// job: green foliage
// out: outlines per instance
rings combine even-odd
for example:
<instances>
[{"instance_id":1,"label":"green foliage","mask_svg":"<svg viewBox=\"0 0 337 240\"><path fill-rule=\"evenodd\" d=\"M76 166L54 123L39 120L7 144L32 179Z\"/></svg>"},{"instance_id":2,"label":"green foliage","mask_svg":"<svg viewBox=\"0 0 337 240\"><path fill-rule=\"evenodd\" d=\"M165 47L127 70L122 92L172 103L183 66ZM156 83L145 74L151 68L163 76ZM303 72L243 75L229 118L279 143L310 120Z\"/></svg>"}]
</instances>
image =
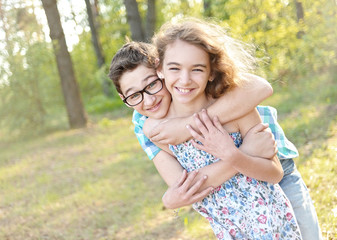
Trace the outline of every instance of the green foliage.
<instances>
[{"instance_id":1,"label":"green foliage","mask_svg":"<svg viewBox=\"0 0 337 240\"><path fill-rule=\"evenodd\" d=\"M44 126L45 122L45 119L49 112L49 106L55 107L62 104L62 100L59 82L57 77L56 68L52 52L45 43L35 43L27 47L25 55L17 54L7 59L11 62L11 74L8 78L9 84L3 85L1 89L0 88L2 101L0 105L0 112L3 117L1 120L1 126L10 129L30 129L33 127L38 128ZM54 65L54 69L50 67ZM41 69L45 69L45 71L41 71Z\"/></svg>"},{"instance_id":2,"label":"green foliage","mask_svg":"<svg viewBox=\"0 0 337 240\"><path fill-rule=\"evenodd\" d=\"M312 71L317 72L324 71L328 66L337 67L336 61L337 49L333 43L337 41L337 35L335 27L337 23L336 12L336 7L332 1L304 1L304 21L298 23L295 15L296 11L295 6L293 2L281 1L272 0L274 1L217 1L212 6L213 16L223 21L223 25L230 28L233 36L249 43L254 43L257 47L257 56L263 59L266 64L262 65L264 72L269 79L276 80L282 80L282 84L288 78L293 80L307 74ZM305 32L302 38L297 38L297 34L301 31Z\"/></svg>"},{"instance_id":3,"label":"green foliage","mask_svg":"<svg viewBox=\"0 0 337 240\"><path fill-rule=\"evenodd\" d=\"M124 104L119 97L109 98L103 95L98 95L91 98L88 101L86 105L87 105L87 111L90 113L102 113L111 111L113 109L117 109L121 107L124 107Z\"/></svg>"}]
</instances>

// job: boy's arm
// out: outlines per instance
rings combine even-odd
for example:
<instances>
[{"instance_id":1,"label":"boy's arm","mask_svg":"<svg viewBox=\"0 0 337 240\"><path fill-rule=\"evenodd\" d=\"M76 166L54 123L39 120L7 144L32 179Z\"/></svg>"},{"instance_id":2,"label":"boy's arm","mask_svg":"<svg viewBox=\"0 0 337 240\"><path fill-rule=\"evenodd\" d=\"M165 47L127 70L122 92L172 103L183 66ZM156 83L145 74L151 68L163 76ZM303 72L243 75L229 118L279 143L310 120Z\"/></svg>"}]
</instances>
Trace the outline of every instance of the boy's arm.
<instances>
[{"instance_id":1,"label":"boy's arm","mask_svg":"<svg viewBox=\"0 0 337 240\"><path fill-rule=\"evenodd\" d=\"M244 74L242 77L243 82L241 86L236 88L220 97L217 101L208 108L208 113L211 117L218 116L222 124L239 118L245 115L258 105L262 101L271 96L273 91L271 85L264 79L255 75L249 74ZM192 116L184 118L176 118L168 120L165 120L152 129L149 135L152 141L162 144L169 144L176 145L185 141L192 137L190 133L186 128L187 125L191 125L192 127L196 127Z\"/></svg>"}]
</instances>

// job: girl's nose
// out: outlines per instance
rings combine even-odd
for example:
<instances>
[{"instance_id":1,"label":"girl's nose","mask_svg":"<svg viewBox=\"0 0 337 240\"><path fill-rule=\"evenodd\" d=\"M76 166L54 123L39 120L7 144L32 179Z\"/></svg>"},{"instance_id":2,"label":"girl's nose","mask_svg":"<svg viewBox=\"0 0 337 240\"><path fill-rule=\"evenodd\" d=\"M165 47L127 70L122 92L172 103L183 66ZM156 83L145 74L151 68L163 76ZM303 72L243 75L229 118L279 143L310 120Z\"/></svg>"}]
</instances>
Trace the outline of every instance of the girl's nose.
<instances>
[{"instance_id":1,"label":"girl's nose","mask_svg":"<svg viewBox=\"0 0 337 240\"><path fill-rule=\"evenodd\" d=\"M190 81L190 79L189 72L187 71L182 71L180 75L180 80L179 78L180 83L187 85Z\"/></svg>"}]
</instances>

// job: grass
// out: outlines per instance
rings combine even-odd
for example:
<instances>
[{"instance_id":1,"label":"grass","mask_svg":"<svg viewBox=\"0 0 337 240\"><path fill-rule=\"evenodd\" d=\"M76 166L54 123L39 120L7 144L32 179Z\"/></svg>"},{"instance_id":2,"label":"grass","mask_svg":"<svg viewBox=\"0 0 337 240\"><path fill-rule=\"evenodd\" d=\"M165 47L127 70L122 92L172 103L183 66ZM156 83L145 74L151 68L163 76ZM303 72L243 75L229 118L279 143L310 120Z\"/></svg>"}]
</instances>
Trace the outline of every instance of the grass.
<instances>
[{"instance_id":1,"label":"grass","mask_svg":"<svg viewBox=\"0 0 337 240\"><path fill-rule=\"evenodd\" d=\"M0 141L0 239L11 240L56 239L60 240L157 239L215 239L208 223L189 207L182 208L178 215L173 211L162 208L161 197L166 187L152 164L140 148L134 135L129 112L124 109L112 114L92 115L90 128L77 130L60 129L33 137L26 137L22 139L4 139ZM337 239L337 123L336 80L324 74L319 78L305 79L291 87L275 87L275 95L264 104L274 105L278 109L280 123L289 139L298 147L301 156L295 161L309 189L317 211L324 239Z\"/></svg>"}]
</instances>

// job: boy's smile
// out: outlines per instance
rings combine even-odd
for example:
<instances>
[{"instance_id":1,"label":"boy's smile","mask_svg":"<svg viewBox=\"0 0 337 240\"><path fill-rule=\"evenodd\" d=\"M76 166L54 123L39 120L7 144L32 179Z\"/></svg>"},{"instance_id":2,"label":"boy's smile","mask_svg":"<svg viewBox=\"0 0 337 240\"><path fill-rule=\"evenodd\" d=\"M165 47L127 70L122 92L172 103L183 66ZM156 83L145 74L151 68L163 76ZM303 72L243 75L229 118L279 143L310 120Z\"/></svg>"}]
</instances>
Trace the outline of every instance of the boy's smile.
<instances>
[{"instance_id":1,"label":"boy's smile","mask_svg":"<svg viewBox=\"0 0 337 240\"><path fill-rule=\"evenodd\" d=\"M171 102L171 95L167 90L163 82L163 88L157 93L153 95L143 92L143 99L138 105L132 106L136 111L145 116L152 117L150 118L160 119L166 116ZM123 99L138 91L140 91L149 84L157 79L158 79L157 75L154 69L140 65L132 71L125 72L120 79L120 84L123 95L119 95Z\"/></svg>"}]
</instances>

